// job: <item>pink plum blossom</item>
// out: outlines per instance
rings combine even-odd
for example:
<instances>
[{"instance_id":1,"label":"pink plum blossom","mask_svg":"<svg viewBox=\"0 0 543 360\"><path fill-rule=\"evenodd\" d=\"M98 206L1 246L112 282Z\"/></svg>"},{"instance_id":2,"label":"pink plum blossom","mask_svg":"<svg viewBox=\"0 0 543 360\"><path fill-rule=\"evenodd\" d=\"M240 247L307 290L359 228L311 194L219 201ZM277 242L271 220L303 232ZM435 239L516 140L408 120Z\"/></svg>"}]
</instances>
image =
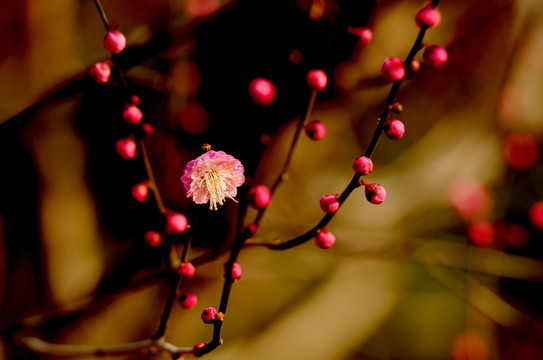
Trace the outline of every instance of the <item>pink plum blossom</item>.
<instances>
[{"instance_id":1,"label":"pink plum blossom","mask_svg":"<svg viewBox=\"0 0 543 360\"><path fill-rule=\"evenodd\" d=\"M245 180L243 166L239 160L221 151L216 151L210 150L187 164L181 179L187 192L187 197L192 197L194 202L198 204L210 203L210 210L217 210L217 204L223 205L225 198L229 198L235 201L234 196L237 196L237 188L243 184Z\"/></svg>"}]
</instances>

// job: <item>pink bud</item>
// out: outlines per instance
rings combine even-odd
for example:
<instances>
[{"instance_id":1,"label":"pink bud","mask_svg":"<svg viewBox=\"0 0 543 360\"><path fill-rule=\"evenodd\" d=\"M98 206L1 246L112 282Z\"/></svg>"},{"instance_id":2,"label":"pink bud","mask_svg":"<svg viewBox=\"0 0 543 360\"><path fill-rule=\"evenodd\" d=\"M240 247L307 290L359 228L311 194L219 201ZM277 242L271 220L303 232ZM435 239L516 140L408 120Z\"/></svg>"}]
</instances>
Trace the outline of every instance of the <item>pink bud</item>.
<instances>
[{"instance_id":1,"label":"pink bud","mask_svg":"<svg viewBox=\"0 0 543 360\"><path fill-rule=\"evenodd\" d=\"M214 321L216 319L217 315L217 310L212 307L208 307L204 309L201 314L201 319L202 319L204 323L210 323Z\"/></svg>"},{"instance_id":2,"label":"pink bud","mask_svg":"<svg viewBox=\"0 0 543 360\"><path fill-rule=\"evenodd\" d=\"M142 130L143 130L145 134L152 134L154 131L154 129L152 125L148 123L144 123L143 125L142 123Z\"/></svg>"},{"instance_id":3,"label":"pink bud","mask_svg":"<svg viewBox=\"0 0 543 360\"><path fill-rule=\"evenodd\" d=\"M188 292L181 292L178 297L178 300L181 306L185 309L190 309L194 307L197 303L198 299L196 295L194 293Z\"/></svg>"},{"instance_id":4,"label":"pink bud","mask_svg":"<svg viewBox=\"0 0 543 360\"><path fill-rule=\"evenodd\" d=\"M486 218L492 210L493 206L493 199L488 191L481 182L473 178L461 178L454 180L449 190L449 197L451 204L461 218L471 222Z\"/></svg>"},{"instance_id":5,"label":"pink bud","mask_svg":"<svg viewBox=\"0 0 543 360\"><path fill-rule=\"evenodd\" d=\"M483 247L491 245L495 239L495 229L493 224L487 221L479 221L474 223L473 223L468 226L468 237L474 245Z\"/></svg>"},{"instance_id":6,"label":"pink bud","mask_svg":"<svg viewBox=\"0 0 543 360\"><path fill-rule=\"evenodd\" d=\"M140 97L137 95L132 95L130 100L130 104L133 105L138 106L140 102Z\"/></svg>"},{"instance_id":7,"label":"pink bud","mask_svg":"<svg viewBox=\"0 0 543 360\"><path fill-rule=\"evenodd\" d=\"M420 71L421 65L420 61L416 59L413 59L411 62L411 66L410 66L412 71L416 73L416 72Z\"/></svg>"},{"instance_id":8,"label":"pink bud","mask_svg":"<svg viewBox=\"0 0 543 360\"><path fill-rule=\"evenodd\" d=\"M325 89L327 85L327 77L326 73L322 70L318 69L314 69L314 70L309 71L307 75L307 84L310 89L314 91L319 92Z\"/></svg>"},{"instance_id":9,"label":"pink bud","mask_svg":"<svg viewBox=\"0 0 543 360\"><path fill-rule=\"evenodd\" d=\"M540 229L543 229L543 201L538 201L531 205L529 209L529 217L532 224L536 227Z\"/></svg>"},{"instance_id":10,"label":"pink bud","mask_svg":"<svg viewBox=\"0 0 543 360\"><path fill-rule=\"evenodd\" d=\"M103 41L103 45L106 50L111 53L114 54L120 53L126 46L126 39L123 33L116 30L109 30L106 34Z\"/></svg>"},{"instance_id":11,"label":"pink bud","mask_svg":"<svg viewBox=\"0 0 543 360\"><path fill-rule=\"evenodd\" d=\"M385 60L382 66L381 70L381 74L386 80L391 81L398 81L403 79L406 75L406 71L402 60L398 58L394 57L393 58L389 58Z\"/></svg>"},{"instance_id":12,"label":"pink bud","mask_svg":"<svg viewBox=\"0 0 543 360\"><path fill-rule=\"evenodd\" d=\"M149 231L145 233L144 237L147 244L152 247L159 247L162 242L162 236L159 232L155 231Z\"/></svg>"},{"instance_id":13,"label":"pink bud","mask_svg":"<svg viewBox=\"0 0 543 360\"><path fill-rule=\"evenodd\" d=\"M520 225L519 224L504 221L496 223L496 233L497 237L502 241L499 243L512 246L516 248L524 248L527 244L529 240L530 235L527 229Z\"/></svg>"},{"instance_id":14,"label":"pink bud","mask_svg":"<svg viewBox=\"0 0 543 360\"><path fill-rule=\"evenodd\" d=\"M242 268L240 264L236 263L235 262L232 266L232 271L231 275L234 280L239 280L242 276Z\"/></svg>"},{"instance_id":15,"label":"pink bud","mask_svg":"<svg viewBox=\"0 0 543 360\"><path fill-rule=\"evenodd\" d=\"M336 240L334 235L330 232L323 228L317 231L317 235L315 238L315 243L318 247L322 249L326 249L330 248L334 245L335 241Z\"/></svg>"},{"instance_id":16,"label":"pink bud","mask_svg":"<svg viewBox=\"0 0 543 360\"><path fill-rule=\"evenodd\" d=\"M357 158L356 158L354 162L353 163L353 169L357 175L362 176L363 176L367 175L371 173L373 169L373 164L371 159L365 156L361 156Z\"/></svg>"},{"instance_id":17,"label":"pink bud","mask_svg":"<svg viewBox=\"0 0 543 360\"><path fill-rule=\"evenodd\" d=\"M109 61L105 61L103 62L99 62L93 65L89 70L89 72L92 78L98 83L106 83L109 81L111 74L111 68L110 63Z\"/></svg>"},{"instance_id":18,"label":"pink bud","mask_svg":"<svg viewBox=\"0 0 543 360\"><path fill-rule=\"evenodd\" d=\"M167 220L166 231L171 234L172 233L184 233L188 227L188 223L187 219L183 214L174 212L167 216Z\"/></svg>"},{"instance_id":19,"label":"pink bud","mask_svg":"<svg viewBox=\"0 0 543 360\"><path fill-rule=\"evenodd\" d=\"M260 105L266 106L272 104L274 100L276 95L276 91L275 87L272 82L264 78L256 78L250 82L249 87L249 94L252 100L255 104Z\"/></svg>"},{"instance_id":20,"label":"pink bud","mask_svg":"<svg viewBox=\"0 0 543 360\"><path fill-rule=\"evenodd\" d=\"M320 200L320 206L322 210L326 213L333 213L337 211L340 205L336 195L324 195Z\"/></svg>"},{"instance_id":21,"label":"pink bud","mask_svg":"<svg viewBox=\"0 0 543 360\"><path fill-rule=\"evenodd\" d=\"M144 202L147 200L149 191L149 186L147 181L145 181L134 185L131 190L132 196L139 202Z\"/></svg>"},{"instance_id":22,"label":"pink bud","mask_svg":"<svg viewBox=\"0 0 543 360\"><path fill-rule=\"evenodd\" d=\"M371 29L366 27L360 27L356 28L356 27L349 26L347 29L348 32L359 37L361 45L365 46L368 45L371 40L373 36L373 33Z\"/></svg>"},{"instance_id":23,"label":"pink bud","mask_svg":"<svg viewBox=\"0 0 543 360\"><path fill-rule=\"evenodd\" d=\"M425 47L423 54L423 59L424 63L435 68L439 68L447 62L448 58L448 54L445 48L435 45L430 45Z\"/></svg>"},{"instance_id":24,"label":"pink bud","mask_svg":"<svg viewBox=\"0 0 543 360\"><path fill-rule=\"evenodd\" d=\"M179 266L177 270L179 274L180 274L182 278L187 280L193 278L195 274L195 268L192 263L188 262L182 262Z\"/></svg>"},{"instance_id":25,"label":"pink bud","mask_svg":"<svg viewBox=\"0 0 543 360\"><path fill-rule=\"evenodd\" d=\"M299 50L295 49L294 49L290 52L289 57L289 61L294 64L298 65L302 62L303 58L303 56L302 54Z\"/></svg>"},{"instance_id":26,"label":"pink bud","mask_svg":"<svg viewBox=\"0 0 543 360\"><path fill-rule=\"evenodd\" d=\"M123 113L123 117L126 122L132 124L138 124L141 122L143 115L141 111L137 106L133 105L128 105L130 106L127 106Z\"/></svg>"},{"instance_id":27,"label":"pink bud","mask_svg":"<svg viewBox=\"0 0 543 360\"><path fill-rule=\"evenodd\" d=\"M439 25L441 21L441 13L435 8L429 5L427 5L418 11L415 15L415 20L416 24L420 27L425 26L429 28L435 26Z\"/></svg>"},{"instance_id":28,"label":"pink bud","mask_svg":"<svg viewBox=\"0 0 543 360\"><path fill-rule=\"evenodd\" d=\"M365 184L365 194L366 198L370 203L375 204L380 204L385 200L387 193L386 194L386 189L382 186L378 184Z\"/></svg>"},{"instance_id":29,"label":"pink bud","mask_svg":"<svg viewBox=\"0 0 543 360\"><path fill-rule=\"evenodd\" d=\"M505 139L503 148L505 159L509 166L517 170L527 170L533 167L537 163L538 157L538 144L535 136L528 132L518 131L509 134Z\"/></svg>"},{"instance_id":30,"label":"pink bud","mask_svg":"<svg viewBox=\"0 0 543 360\"><path fill-rule=\"evenodd\" d=\"M118 140L116 144L116 150L119 155L124 159L134 159L137 153L137 146L135 141L133 137L129 137Z\"/></svg>"},{"instance_id":31,"label":"pink bud","mask_svg":"<svg viewBox=\"0 0 543 360\"><path fill-rule=\"evenodd\" d=\"M385 123L384 127L384 131L387 137L392 140L398 140L402 138L404 136L405 132L405 126L403 122L399 120L395 119L393 120L389 120Z\"/></svg>"},{"instance_id":32,"label":"pink bud","mask_svg":"<svg viewBox=\"0 0 543 360\"><path fill-rule=\"evenodd\" d=\"M271 200L272 195L269 189L264 185L256 185L251 188L248 193L248 199L250 203L254 208L259 209L263 209L267 208Z\"/></svg>"},{"instance_id":33,"label":"pink bud","mask_svg":"<svg viewBox=\"0 0 543 360\"><path fill-rule=\"evenodd\" d=\"M304 126L305 132L308 137L313 140L320 140L325 136L326 132L326 127L321 121L317 120L313 120L306 125Z\"/></svg>"}]
</instances>

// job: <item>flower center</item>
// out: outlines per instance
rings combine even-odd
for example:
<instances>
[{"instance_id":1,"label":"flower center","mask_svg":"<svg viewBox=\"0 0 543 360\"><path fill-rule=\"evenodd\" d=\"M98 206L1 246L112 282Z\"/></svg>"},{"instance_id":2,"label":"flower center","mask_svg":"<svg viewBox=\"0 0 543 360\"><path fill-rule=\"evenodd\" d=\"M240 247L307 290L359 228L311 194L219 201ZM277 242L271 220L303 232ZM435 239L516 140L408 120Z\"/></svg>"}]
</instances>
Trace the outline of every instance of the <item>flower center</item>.
<instances>
[{"instance_id":1,"label":"flower center","mask_svg":"<svg viewBox=\"0 0 543 360\"><path fill-rule=\"evenodd\" d=\"M203 184L206 188L209 194L210 200L210 210L217 210L217 202L219 205L223 205L223 200L227 197L237 202L229 193L228 188L233 186L225 176L218 171L214 169L209 169L205 171L203 178Z\"/></svg>"}]
</instances>

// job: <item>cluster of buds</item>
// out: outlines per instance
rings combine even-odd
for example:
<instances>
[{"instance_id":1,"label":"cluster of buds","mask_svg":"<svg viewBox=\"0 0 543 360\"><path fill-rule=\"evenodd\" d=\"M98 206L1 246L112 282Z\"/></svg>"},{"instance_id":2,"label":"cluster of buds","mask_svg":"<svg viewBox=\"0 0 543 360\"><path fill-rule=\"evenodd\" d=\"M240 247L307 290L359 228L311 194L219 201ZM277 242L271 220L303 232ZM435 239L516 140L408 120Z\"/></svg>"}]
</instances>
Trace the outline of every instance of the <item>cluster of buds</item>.
<instances>
[{"instance_id":1,"label":"cluster of buds","mask_svg":"<svg viewBox=\"0 0 543 360\"><path fill-rule=\"evenodd\" d=\"M123 119L127 124L138 125L142 130L144 134L148 134L152 133L153 129L151 125L147 123L142 123L143 114L139 107L140 99L137 95L130 96L130 101L125 105L125 109L122 114ZM116 151L121 158L128 160L133 159L137 156L138 148L134 133L124 138L118 140L116 144Z\"/></svg>"},{"instance_id":2,"label":"cluster of buds","mask_svg":"<svg viewBox=\"0 0 543 360\"><path fill-rule=\"evenodd\" d=\"M109 29L103 39L103 47L111 54L118 54L123 51L126 45L126 38L123 33L117 30L118 25L114 24L110 24ZM97 83L104 84L110 80L113 63L111 60L106 60L95 63L91 66L89 70L90 75Z\"/></svg>"},{"instance_id":3,"label":"cluster of buds","mask_svg":"<svg viewBox=\"0 0 543 360\"><path fill-rule=\"evenodd\" d=\"M381 69L381 74L384 79L388 81L394 82L403 80L407 74L407 69L415 73L420 70L421 64L419 60L413 59L407 67L401 59L396 57L392 57L386 59L383 63ZM441 14L436 7L429 3L416 12L414 19L418 27L426 29L437 26L441 21ZM438 68L444 65L448 59L448 53L445 48L435 45L421 44L424 48L422 59L424 64L429 67Z\"/></svg>"}]
</instances>

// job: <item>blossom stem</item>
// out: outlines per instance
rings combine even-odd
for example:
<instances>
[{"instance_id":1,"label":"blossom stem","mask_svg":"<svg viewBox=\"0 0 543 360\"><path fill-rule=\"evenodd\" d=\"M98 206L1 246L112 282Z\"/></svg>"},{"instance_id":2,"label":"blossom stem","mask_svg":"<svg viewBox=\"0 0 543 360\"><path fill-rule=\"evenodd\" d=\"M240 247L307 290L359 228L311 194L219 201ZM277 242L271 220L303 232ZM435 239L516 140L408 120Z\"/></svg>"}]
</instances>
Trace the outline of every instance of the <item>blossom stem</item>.
<instances>
[{"instance_id":1,"label":"blossom stem","mask_svg":"<svg viewBox=\"0 0 543 360\"><path fill-rule=\"evenodd\" d=\"M149 182L149 187L154 195L157 206L161 214L165 215L167 211L163 202L162 197L156 183L153 171L152 170L144 141L145 140L141 139L139 144L140 146L142 157Z\"/></svg>"},{"instance_id":2,"label":"blossom stem","mask_svg":"<svg viewBox=\"0 0 543 360\"><path fill-rule=\"evenodd\" d=\"M179 287L181 281L181 277L177 273L172 271L170 285L166 301L163 312L162 311L160 322L156 332L155 333L152 338L153 339L157 340L163 337L165 333L167 328L167 324L170 316L171 310L175 301L177 288Z\"/></svg>"},{"instance_id":3,"label":"blossom stem","mask_svg":"<svg viewBox=\"0 0 543 360\"><path fill-rule=\"evenodd\" d=\"M273 184L270 189L271 193L273 194L281 182L283 182L286 178L288 169L290 165L294 151L302 129L304 122L305 124L311 115L316 99L318 92L313 90L311 94L307 105L304 111L303 115L301 115L297 123L296 129L288 152L287 157L284 163L280 173L276 180Z\"/></svg>"}]
</instances>

